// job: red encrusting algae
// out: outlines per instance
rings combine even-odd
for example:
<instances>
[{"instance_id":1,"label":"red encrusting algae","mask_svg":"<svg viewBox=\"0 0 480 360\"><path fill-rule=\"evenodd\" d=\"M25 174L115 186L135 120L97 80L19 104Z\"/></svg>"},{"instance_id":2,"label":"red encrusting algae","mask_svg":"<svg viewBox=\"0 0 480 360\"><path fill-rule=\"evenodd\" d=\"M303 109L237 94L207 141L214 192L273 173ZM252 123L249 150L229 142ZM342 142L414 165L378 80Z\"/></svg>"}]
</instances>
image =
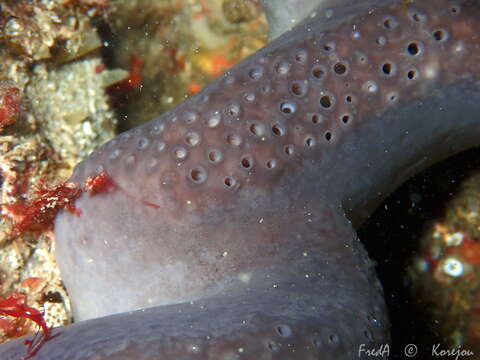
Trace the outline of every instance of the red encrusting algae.
<instances>
[{"instance_id":1,"label":"red encrusting algae","mask_svg":"<svg viewBox=\"0 0 480 360\"><path fill-rule=\"evenodd\" d=\"M11 230L11 236L18 236L28 232L42 232L50 229L59 210L65 209L78 216L82 213L74 204L75 200L84 192L92 196L105 192L114 187L114 183L106 173L101 173L86 179L83 187L70 183L62 183L52 188L48 188L42 184L36 192L37 197L26 201L22 200L13 204L2 204L8 213L1 215L13 218L15 222ZM19 337L26 334L25 320L29 319L35 322L43 331L42 337L38 340L38 332L32 340L25 340L24 343L27 347L27 356L23 360L31 359L39 350L43 344L52 338L50 330L46 323L42 312L25 304L26 295L17 291L7 298L0 301L0 315L13 317L13 319L0 318L0 331L7 333L12 337ZM29 282L35 282L38 278L28 278Z\"/></svg>"},{"instance_id":2,"label":"red encrusting algae","mask_svg":"<svg viewBox=\"0 0 480 360\"><path fill-rule=\"evenodd\" d=\"M2 215L12 218L15 222L10 233L14 236L17 236L27 232L41 232L50 229L57 212L61 209L65 209L76 215L80 215L80 211L74 207L74 202L81 194L83 191L74 184L68 183L62 183L50 189L43 185L34 193L38 196L32 200L21 200L12 204L3 204L3 208L7 210L7 213Z\"/></svg>"},{"instance_id":3,"label":"red encrusting algae","mask_svg":"<svg viewBox=\"0 0 480 360\"><path fill-rule=\"evenodd\" d=\"M92 196L101 193L105 192L114 187L115 185L112 179L104 172L99 174L91 177L88 177L85 181L85 185L83 191L88 192Z\"/></svg>"},{"instance_id":4,"label":"red encrusting algae","mask_svg":"<svg viewBox=\"0 0 480 360\"><path fill-rule=\"evenodd\" d=\"M14 123L21 109L20 92L18 88L14 87L9 87L1 90L2 94L0 96L0 129L13 123Z\"/></svg>"},{"instance_id":5,"label":"red encrusting algae","mask_svg":"<svg viewBox=\"0 0 480 360\"><path fill-rule=\"evenodd\" d=\"M141 57L137 55L131 55L130 59L129 70L129 75L126 79L112 85L108 89L109 92L120 93L124 93L133 90L137 89L142 86L142 70L144 63Z\"/></svg>"},{"instance_id":6,"label":"red encrusting algae","mask_svg":"<svg viewBox=\"0 0 480 360\"><path fill-rule=\"evenodd\" d=\"M50 329L45 322L43 313L36 309L25 304L24 303L26 296L20 293L15 293L6 299L0 301L0 314L4 316L10 316L16 319L28 319L35 322L42 330L43 334L40 339L37 338L38 332L35 335L32 340L25 340L24 343L27 347L27 355L22 359L24 360L31 359L37 353L44 343L52 338ZM0 323L2 328L14 325L16 328L12 330L17 332L17 329L22 328L21 324L5 319L0 319L2 322Z\"/></svg>"},{"instance_id":7,"label":"red encrusting algae","mask_svg":"<svg viewBox=\"0 0 480 360\"><path fill-rule=\"evenodd\" d=\"M42 232L51 229L54 220L59 210L64 209L78 216L82 213L75 207L74 202L84 191L92 196L107 191L115 185L109 176L104 172L99 174L86 179L83 188L73 183L62 183L52 188L48 188L42 184L40 188L34 193L38 196L31 200L21 200L12 204L3 204L3 208L7 211L0 216L12 218L14 222L10 235L18 236L27 232Z\"/></svg>"},{"instance_id":8,"label":"red encrusting algae","mask_svg":"<svg viewBox=\"0 0 480 360\"><path fill-rule=\"evenodd\" d=\"M142 71L144 64L142 58L136 55L131 55L130 59L129 70L129 76L125 79L119 82L115 83L111 85L106 89L111 99L113 108L117 108L123 106L131 96L138 96L139 92L143 89ZM102 72L101 68L98 69Z\"/></svg>"}]
</instances>

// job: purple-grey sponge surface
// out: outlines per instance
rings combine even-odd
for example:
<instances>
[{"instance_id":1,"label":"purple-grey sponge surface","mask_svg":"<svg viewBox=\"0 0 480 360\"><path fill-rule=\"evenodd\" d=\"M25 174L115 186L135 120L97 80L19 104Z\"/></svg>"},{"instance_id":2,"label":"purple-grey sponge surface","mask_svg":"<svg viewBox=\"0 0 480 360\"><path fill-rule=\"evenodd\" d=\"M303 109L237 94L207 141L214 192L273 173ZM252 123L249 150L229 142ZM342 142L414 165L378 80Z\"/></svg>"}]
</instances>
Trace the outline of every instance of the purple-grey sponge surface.
<instances>
[{"instance_id":1,"label":"purple-grey sponge surface","mask_svg":"<svg viewBox=\"0 0 480 360\"><path fill-rule=\"evenodd\" d=\"M366 2L317 14L278 38L175 109L108 142L75 168L71 181L81 184L89 177L104 174L113 182L105 193L84 195L74 204L83 212L80 217L63 212L55 222L58 260L66 286L72 297L76 320L92 319L55 331L60 335L46 343L38 355L38 359L253 359L350 359L358 356L360 347L375 348L388 342L388 322L382 294L372 266L353 230L381 200L407 177L438 160L479 143L480 5L476 0L409 1ZM16 342L0 347L1 359L16 359L24 349Z\"/></svg>"}]
</instances>

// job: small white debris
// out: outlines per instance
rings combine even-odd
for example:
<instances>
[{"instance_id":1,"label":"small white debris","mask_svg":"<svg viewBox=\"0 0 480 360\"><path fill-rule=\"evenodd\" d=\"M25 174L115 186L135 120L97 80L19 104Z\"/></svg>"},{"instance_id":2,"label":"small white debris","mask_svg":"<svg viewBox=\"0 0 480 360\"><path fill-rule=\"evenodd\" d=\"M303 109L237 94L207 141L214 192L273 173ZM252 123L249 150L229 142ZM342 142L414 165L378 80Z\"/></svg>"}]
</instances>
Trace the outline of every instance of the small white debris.
<instances>
[{"instance_id":1,"label":"small white debris","mask_svg":"<svg viewBox=\"0 0 480 360\"><path fill-rule=\"evenodd\" d=\"M452 258L446 258L442 266L442 269L444 273L450 276L454 277L458 277L462 275L464 271L464 267L462 263L458 259Z\"/></svg>"},{"instance_id":2,"label":"small white debris","mask_svg":"<svg viewBox=\"0 0 480 360\"><path fill-rule=\"evenodd\" d=\"M376 93L378 90L378 85L373 81L369 80L365 82L363 86L364 90L369 93Z\"/></svg>"},{"instance_id":3,"label":"small white debris","mask_svg":"<svg viewBox=\"0 0 480 360\"><path fill-rule=\"evenodd\" d=\"M238 275L238 279L243 282L248 284L250 281L252 277L252 273L241 273Z\"/></svg>"},{"instance_id":4,"label":"small white debris","mask_svg":"<svg viewBox=\"0 0 480 360\"><path fill-rule=\"evenodd\" d=\"M84 134L89 136L93 135L92 127L90 121L84 121L82 124L82 130Z\"/></svg>"},{"instance_id":5,"label":"small white debris","mask_svg":"<svg viewBox=\"0 0 480 360\"><path fill-rule=\"evenodd\" d=\"M450 234L445 237L444 241L447 246L458 246L461 244L462 244L464 238L464 234L460 232L457 232L450 235Z\"/></svg>"}]
</instances>

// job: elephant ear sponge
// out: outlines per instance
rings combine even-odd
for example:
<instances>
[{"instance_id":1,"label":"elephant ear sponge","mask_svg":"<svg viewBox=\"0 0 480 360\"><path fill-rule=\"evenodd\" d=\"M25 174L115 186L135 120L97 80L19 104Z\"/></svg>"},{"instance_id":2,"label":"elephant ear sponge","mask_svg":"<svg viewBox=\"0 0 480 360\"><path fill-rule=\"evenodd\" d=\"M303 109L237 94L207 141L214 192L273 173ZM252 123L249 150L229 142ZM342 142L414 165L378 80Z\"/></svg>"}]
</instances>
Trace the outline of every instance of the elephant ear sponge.
<instances>
[{"instance_id":1,"label":"elephant ear sponge","mask_svg":"<svg viewBox=\"0 0 480 360\"><path fill-rule=\"evenodd\" d=\"M72 297L75 320L93 319L64 329L65 333L44 346L69 358L107 358L112 355L163 359L271 358L312 359L321 357L350 359L357 356L361 343L371 350L388 341L388 323L382 294L369 261L344 213L361 221L384 195L422 166L479 142L480 132L477 115L480 97L478 86L480 59L478 40L480 11L477 2L433 1L389 2L377 7L368 4L333 13L330 22L314 16L241 63L198 94L170 112L111 140L77 166L70 181L83 191L74 204L80 215L61 210L55 221L56 248L63 278Z\"/></svg>"}]
</instances>

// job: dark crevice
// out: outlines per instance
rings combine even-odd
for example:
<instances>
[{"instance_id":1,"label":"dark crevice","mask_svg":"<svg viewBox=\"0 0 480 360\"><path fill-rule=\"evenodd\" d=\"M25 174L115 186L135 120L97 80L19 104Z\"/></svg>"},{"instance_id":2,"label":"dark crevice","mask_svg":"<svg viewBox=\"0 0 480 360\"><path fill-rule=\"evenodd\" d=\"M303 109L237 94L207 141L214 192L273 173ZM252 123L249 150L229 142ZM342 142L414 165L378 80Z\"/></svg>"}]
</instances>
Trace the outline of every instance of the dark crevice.
<instances>
[{"instance_id":1,"label":"dark crevice","mask_svg":"<svg viewBox=\"0 0 480 360\"><path fill-rule=\"evenodd\" d=\"M381 204L372 216L357 232L373 260L377 263L377 271L385 291L385 295L392 327L392 348L391 359L406 359L403 351L405 346L412 343L417 345L420 351L416 358L433 359L431 352L433 344L445 344L443 348L449 348L439 331L439 324L430 315L425 300L413 297L411 284L406 271L413 257L419 250L419 240L430 221L441 218L444 213L448 200L455 196L461 181L473 172L480 169L480 149L476 148L458 155L426 170L404 184Z\"/></svg>"}]
</instances>

